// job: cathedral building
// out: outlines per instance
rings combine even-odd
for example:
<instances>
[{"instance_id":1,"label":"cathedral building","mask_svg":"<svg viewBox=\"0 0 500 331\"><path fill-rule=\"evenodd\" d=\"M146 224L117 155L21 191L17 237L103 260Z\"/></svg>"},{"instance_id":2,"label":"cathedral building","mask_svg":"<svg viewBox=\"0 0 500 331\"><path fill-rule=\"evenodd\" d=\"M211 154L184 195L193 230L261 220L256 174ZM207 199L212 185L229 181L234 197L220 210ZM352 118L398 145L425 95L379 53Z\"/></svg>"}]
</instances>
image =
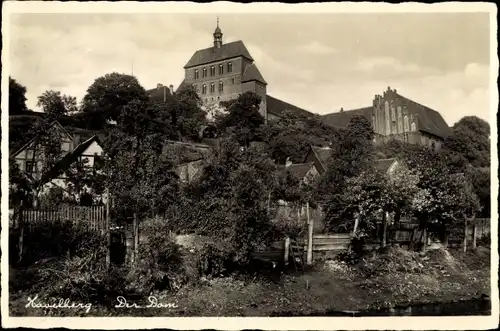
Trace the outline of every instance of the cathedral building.
<instances>
[{"instance_id":1,"label":"cathedral building","mask_svg":"<svg viewBox=\"0 0 500 331\"><path fill-rule=\"evenodd\" d=\"M260 107L260 112L263 117L267 119L267 111L266 102L267 92L267 83L254 62L254 60L250 54L242 41L238 41L227 43L223 43L223 34L217 21L217 26L213 34L213 46L196 51L184 67L185 73L184 84L194 85L193 86L199 94L204 105L212 105L224 101L235 99L242 93L249 91L253 92L260 96L262 100Z\"/></svg>"},{"instance_id":2,"label":"cathedral building","mask_svg":"<svg viewBox=\"0 0 500 331\"><path fill-rule=\"evenodd\" d=\"M414 144L421 144L436 149L440 148L444 140L450 133L450 129L441 114L436 111L409 99L399 94L395 89L391 90L390 87L380 95L375 95L372 106L351 110L343 110L322 116L325 123L335 127L346 127L353 116L361 116L366 118L371 123L375 133L375 142L383 142L394 139Z\"/></svg>"}]
</instances>

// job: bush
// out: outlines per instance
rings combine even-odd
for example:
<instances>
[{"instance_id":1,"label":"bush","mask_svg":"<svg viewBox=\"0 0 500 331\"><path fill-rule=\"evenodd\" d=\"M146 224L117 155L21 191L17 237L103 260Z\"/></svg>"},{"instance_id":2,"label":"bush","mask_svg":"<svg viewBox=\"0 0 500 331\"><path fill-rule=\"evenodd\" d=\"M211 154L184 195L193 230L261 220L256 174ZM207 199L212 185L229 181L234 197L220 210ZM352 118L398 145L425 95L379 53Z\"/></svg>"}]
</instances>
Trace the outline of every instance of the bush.
<instances>
[{"instance_id":1,"label":"bush","mask_svg":"<svg viewBox=\"0 0 500 331\"><path fill-rule=\"evenodd\" d=\"M177 291L188 279L183 262L183 256L180 246L176 244L175 239L167 230L166 221L161 218L155 218L146 220L142 229L141 241L138 252L139 256L137 262L127 277L129 283L128 286L137 290L138 293L147 294L155 290L166 290Z\"/></svg>"}]
</instances>

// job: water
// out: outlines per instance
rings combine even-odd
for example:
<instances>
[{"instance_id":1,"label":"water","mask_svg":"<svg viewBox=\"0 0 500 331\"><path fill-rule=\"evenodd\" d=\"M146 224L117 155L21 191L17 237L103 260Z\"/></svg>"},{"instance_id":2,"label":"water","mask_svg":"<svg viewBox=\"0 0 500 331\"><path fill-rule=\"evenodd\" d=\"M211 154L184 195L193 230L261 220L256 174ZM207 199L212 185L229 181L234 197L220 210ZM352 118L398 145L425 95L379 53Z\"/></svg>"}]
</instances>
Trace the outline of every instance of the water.
<instances>
[{"instance_id":1,"label":"water","mask_svg":"<svg viewBox=\"0 0 500 331\"><path fill-rule=\"evenodd\" d=\"M350 316L354 317L395 316L464 316L491 315L491 302L488 300L477 299L472 300L444 303L435 303L414 305L403 307L397 307L393 309L366 311L328 311L323 314L311 314L307 316L318 316L343 317ZM285 314L275 315L278 316L300 316L293 313Z\"/></svg>"}]
</instances>

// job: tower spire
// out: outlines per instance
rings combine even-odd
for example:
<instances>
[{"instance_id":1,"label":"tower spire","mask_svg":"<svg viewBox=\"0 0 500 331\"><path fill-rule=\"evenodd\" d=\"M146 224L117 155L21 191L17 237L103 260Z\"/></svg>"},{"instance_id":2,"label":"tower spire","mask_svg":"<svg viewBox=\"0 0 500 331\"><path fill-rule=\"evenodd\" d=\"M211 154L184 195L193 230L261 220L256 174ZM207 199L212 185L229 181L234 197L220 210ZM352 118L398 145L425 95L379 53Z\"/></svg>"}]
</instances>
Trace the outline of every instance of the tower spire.
<instances>
[{"instance_id":1,"label":"tower spire","mask_svg":"<svg viewBox=\"0 0 500 331\"><path fill-rule=\"evenodd\" d=\"M217 25L213 35L214 37L214 48L220 48L222 45L222 37L223 35L221 30L219 26L219 18L217 15Z\"/></svg>"}]
</instances>

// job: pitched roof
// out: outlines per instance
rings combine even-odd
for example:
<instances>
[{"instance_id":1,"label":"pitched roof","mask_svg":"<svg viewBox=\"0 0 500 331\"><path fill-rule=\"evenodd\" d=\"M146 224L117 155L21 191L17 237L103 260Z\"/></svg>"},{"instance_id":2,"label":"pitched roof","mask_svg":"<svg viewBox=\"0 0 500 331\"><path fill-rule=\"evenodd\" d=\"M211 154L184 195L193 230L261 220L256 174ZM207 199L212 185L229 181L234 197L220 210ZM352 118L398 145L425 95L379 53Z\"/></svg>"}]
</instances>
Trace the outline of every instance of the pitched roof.
<instances>
[{"instance_id":1,"label":"pitched roof","mask_svg":"<svg viewBox=\"0 0 500 331\"><path fill-rule=\"evenodd\" d=\"M100 143L99 136L95 135L81 143L69 153L67 154L50 169L42 175L40 182L42 184L46 183L60 175L66 171L90 145L94 142Z\"/></svg>"},{"instance_id":2,"label":"pitched roof","mask_svg":"<svg viewBox=\"0 0 500 331\"><path fill-rule=\"evenodd\" d=\"M175 141L167 140L165 147L169 146L173 146L177 151L179 159L179 164L184 164L201 160L205 158L212 147L208 145L204 144L200 144L184 142Z\"/></svg>"},{"instance_id":3,"label":"pitched roof","mask_svg":"<svg viewBox=\"0 0 500 331\"><path fill-rule=\"evenodd\" d=\"M364 117L371 122L371 117L373 113L373 107L365 107L357 109L341 111L334 113L332 113L321 116L322 119L325 124L338 128L343 128L347 127L351 119L356 116L360 116Z\"/></svg>"},{"instance_id":4,"label":"pitched roof","mask_svg":"<svg viewBox=\"0 0 500 331\"><path fill-rule=\"evenodd\" d=\"M69 134L67 130L56 120L55 120L51 122L45 130L47 130L50 128L55 126L59 128L59 130L69 138L73 141L73 136ZM16 150L12 153L11 152L10 157L14 157L27 148L35 141L39 134L37 135L36 135L32 138L20 148Z\"/></svg>"},{"instance_id":5,"label":"pitched roof","mask_svg":"<svg viewBox=\"0 0 500 331\"><path fill-rule=\"evenodd\" d=\"M267 83L264 79L257 67L254 63L251 64L246 66L246 67L243 74L241 82L256 81L260 82L266 85L267 85Z\"/></svg>"},{"instance_id":6,"label":"pitched roof","mask_svg":"<svg viewBox=\"0 0 500 331\"><path fill-rule=\"evenodd\" d=\"M200 65L222 60L241 56L253 61L253 59L245 46L242 41L229 42L231 43L222 44L220 48L211 47L196 51L188 62L183 68L188 68Z\"/></svg>"},{"instance_id":7,"label":"pitched roof","mask_svg":"<svg viewBox=\"0 0 500 331\"><path fill-rule=\"evenodd\" d=\"M375 168L381 172L383 173L387 173L390 168L397 160L394 158L391 158L387 159L380 159L375 161Z\"/></svg>"},{"instance_id":8,"label":"pitched roof","mask_svg":"<svg viewBox=\"0 0 500 331\"><path fill-rule=\"evenodd\" d=\"M445 138L450 135L451 131L450 128L440 113L426 106L420 104L412 100L398 94L402 98L406 99L409 103L409 107L413 108L414 112L417 114L418 128L420 130L442 138Z\"/></svg>"},{"instance_id":9,"label":"pitched roof","mask_svg":"<svg viewBox=\"0 0 500 331\"><path fill-rule=\"evenodd\" d=\"M283 116L286 111L290 111L293 114L299 117L309 117L315 115L308 111L278 99L269 95L266 95L267 112L279 116Z\"/></svg>"},{"instance_id":10,"label":"pitched roof","mask_svg":"<svg viewBox=\"0 0 500 331\"><path fill-rule=\"evenodd\" d=\"M324 169L327 165L332 152L331 148L327 147L311 146L311 149L316 156L316 157L320 162Z\"/></svg>"},{"instance_id":11,"label":"pitched roof","mask_svg":"<svg viewBox=\"0 0 500 331\"><path fill-rule=\"evenodd\" d=\"M285 168L293 175L293 176L299 180L301 180L305 177L307 173L314 164L313 162L310 163L292 164Z\"/></svg>"}]
</instances>

